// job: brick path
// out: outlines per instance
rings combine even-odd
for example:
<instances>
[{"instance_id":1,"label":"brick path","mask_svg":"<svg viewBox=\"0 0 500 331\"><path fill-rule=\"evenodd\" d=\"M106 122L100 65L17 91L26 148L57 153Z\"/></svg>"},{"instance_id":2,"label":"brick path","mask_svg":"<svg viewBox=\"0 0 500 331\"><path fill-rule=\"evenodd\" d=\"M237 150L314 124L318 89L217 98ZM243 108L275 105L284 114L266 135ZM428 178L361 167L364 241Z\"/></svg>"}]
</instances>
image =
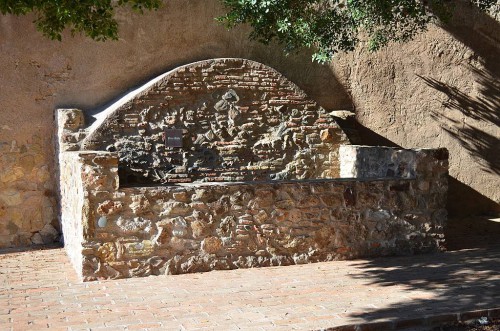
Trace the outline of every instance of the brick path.
<instances>
[{"instance_id":1,"label":"brick path","mask_svg":"<svg viewBox=\"0 0 500 331\"><path fill-rule=\"evenodd\" d=\"M219 330L265 330L318 329L366 321L382 321L422 317L426 315L496 307L500 306L500 249L479 249L420 256L322 263L296 266L211 272L207 273L84 283L78 281L63 250L58 249L0 254L0 330L36 330L46 328L53 330L123 330L161 329L174 330L214 329Z\"/></svg>"}]
</instances>

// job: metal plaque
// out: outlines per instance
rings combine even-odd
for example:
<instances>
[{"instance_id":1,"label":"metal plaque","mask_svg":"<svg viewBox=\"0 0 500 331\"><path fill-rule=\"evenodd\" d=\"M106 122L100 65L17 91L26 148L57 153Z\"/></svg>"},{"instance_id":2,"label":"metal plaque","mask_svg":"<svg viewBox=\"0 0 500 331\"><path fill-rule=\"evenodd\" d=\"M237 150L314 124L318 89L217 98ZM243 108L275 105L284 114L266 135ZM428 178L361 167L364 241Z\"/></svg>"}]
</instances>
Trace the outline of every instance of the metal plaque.
<instances>
[{"instance_id":1,"label":"metal plaque","mask_svg":"<svg viewBox=\"0 0 500 331\"><path fill-rule=\"evenodd\" d=\"M182 147L183 130L181 129L166 129L164 133L165 145L167 147Z\"/></svg>"}]
</instances>

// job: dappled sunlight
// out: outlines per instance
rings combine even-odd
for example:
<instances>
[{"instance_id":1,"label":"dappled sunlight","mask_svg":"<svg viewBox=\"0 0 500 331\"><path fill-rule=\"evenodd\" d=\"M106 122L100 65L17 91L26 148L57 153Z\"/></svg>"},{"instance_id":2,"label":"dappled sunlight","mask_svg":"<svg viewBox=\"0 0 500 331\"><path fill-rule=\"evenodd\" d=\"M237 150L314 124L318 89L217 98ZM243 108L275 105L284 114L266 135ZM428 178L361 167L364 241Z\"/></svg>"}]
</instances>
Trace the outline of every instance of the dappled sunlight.
<instances>
[{"instance_id":1,"label":"dappled sunlight","mask_svg":"<svg viewBox=\"0 0 500 331\"><path fill-rule=\"evenodd\" d=\"M500 278L498 270L500 263L500 250L471 249L454 252L435 254L430 258L426 256L396 257L356 262L355 267L360 271L350 276L357 279L364 279L371 285L391 287L392 286L400 286L404 295L407 291L407 300L403 300L382 309L374 309L361 313L353 313L353 317L371 320L383 319L399 319L402 311L414 311L418 313L436 315L447 311L451 305L460 307L460 309L467 310L498 306L500 302Z\"/></svg>"},{"instance_id":2,"label":"dappled sunlight","mask_svg":"<svg viewBox=\"0 0 500 331\"><path fill-rule=\"evenodd\" d=\"M428 85L434 89L446 95L448 99L442 103L447 112L431 111L431 117L440 124L444 132L454 139L478 161L484 171L494 174L500 174L500 141L498 128L500 124L500 86L495 73L484 69L480 69L470 66L469 69L475 75L478 86L479 96L472 96L448 84L429 77L418 76ZM466 123L468 119L485 123L489 123L491 129L487 131L481 125L481 129L477 124ZM453 116L456 112L466 117L459 118Z\"/></svg>"}]
</instances>

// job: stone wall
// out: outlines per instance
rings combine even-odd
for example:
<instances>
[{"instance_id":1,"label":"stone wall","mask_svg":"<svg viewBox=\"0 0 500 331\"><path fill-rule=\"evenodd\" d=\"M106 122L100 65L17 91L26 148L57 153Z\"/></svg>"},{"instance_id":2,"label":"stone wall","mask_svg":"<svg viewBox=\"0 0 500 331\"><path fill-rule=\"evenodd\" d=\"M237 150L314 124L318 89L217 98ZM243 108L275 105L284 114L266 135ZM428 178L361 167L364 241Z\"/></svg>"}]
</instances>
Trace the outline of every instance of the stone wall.
<instances>
[{"instance_id":1,"label":"stone wall","mask_svg":"<svg viewBox=\"0 0 500 331\"><path fill-rule=\"evenodd\" d=\"M241 183L183 184L172 186L118 188L118 154L99 151L71 151L61 153L61 181L76 177L66 186L81 185L62 197L65 241L71 255L81 254L81 260L72 258L75 267L84 280L131 277L164 274L173 274L224 269L294 264L369 256L418 253L438 250L444 239L442 231L446 218L447 162L446 153L439 150L418 150L415 156L417 179L392 179L372 180L352 179ZM83 206L81 216L76 207Z\"/></svg>"},{"instance_id":2,"label":"stone wall","mask_svg":"<svg viewBox=\"0 0 500 331\"><path fill-rule=\"evenodd\" d=\"M33 244L49 244L60 238L60 229L56 205L56 192L51 181L51 173L53 166L47 162L47 151L53 151L50 146L40 135L34 134L27 140L17 140L14 131L12 137L0 141L0 248L11 246L27 246ZM3 130L7 127L0 124Z\"/></svg>"},{"instance_id":3,"label":"stone wall","mask_svg":"<svg viewBox=\"0 0 500 331\"><path fill-rule=\"evenodd\" d=\"M361 146L339 146L348 139L334 119L295 86L273 70L253 61L238 59L216 59L190 64L159 76L95 115L96 121L87 128L84 113L77 109L59 109L57 113L62 220L66 248L79 275L85 280L118 278L312 262L368 256L417 253L438 250L443 241L442 229L446 218L447 152L439 150L399 150ZM324 180L339 175L339 167L345 176L357 177L349 180ZM173 147L168 140L173 129L177 130ZM156 183L184 182L178 185L151 186ZM213 183L188 183L195 180Z\"/></svg>"},{"instance_id":4,"label":"stone wall","mask_svg":"<svg viewBox=\"0 0 500 331\"><path fill-rule=\"evenodd\" d=\"M121 185L161 183L231 181L278 180L328 178L339 177L338 150L340 144L350 143L332 115L319 106L294 84L273 69L257 62L243 59L215 59L194 63L180 67L159 76L96 115L96 121L85 131L75 131L78 137L70 136L75 142L87 133L80 144L80 149L116 151L119 156ZM178 140L171 144L169 138Z\"/></svg>"},{"instance_id":5,"label":"stone wall","mask_svg":"<svg viewBox=\"0 0 500 331\"><path fill-rule=\"evenodd\" d=\"M62 229L65 240L64 245L67 253L73 265L78 273L82 271L77 267L82 265L81 243L84 242L84 233L88 235L88 230L83 228L84 224L81 220L88 217L88 203L86 203L83 181L84 177L80 175L86 172L78 158L78 154L62 153L59 158L60 170L61 217Z\"/></svg>"},{"instance_id":6,"label":"stone wall","mask_svg":"<svg viewBox=\"0 0 500 331\"><path fill-rule=\"evenodd\" d=\"M340 171L340 177L347 178L415 178L417 162L415 160L418 154L416 150L400 149L385 147L378 147L346 145L340 147L339 153L341 158L340 162L341 166ZM446 159L449 157L446 154Z\"/></svg>"}]
</instances>

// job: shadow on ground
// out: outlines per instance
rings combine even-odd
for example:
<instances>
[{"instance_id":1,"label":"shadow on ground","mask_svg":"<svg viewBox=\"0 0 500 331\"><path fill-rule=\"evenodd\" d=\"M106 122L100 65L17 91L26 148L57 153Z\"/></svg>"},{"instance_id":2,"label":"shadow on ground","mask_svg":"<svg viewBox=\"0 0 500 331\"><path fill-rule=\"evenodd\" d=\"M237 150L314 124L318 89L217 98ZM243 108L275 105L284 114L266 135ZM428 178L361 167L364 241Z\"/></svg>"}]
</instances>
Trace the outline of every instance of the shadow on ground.
<instances>
[{"instance_id":1,"label":"shadow on ground","mask_svg":"<svg viewBox=\"0 0 500 331\"><path fill-rule=\"evenodd\" d=\"M500 234L500 218L496 218L489 216L465 216L463 217L453 217L448 219L448 224L445 230L445 235L446 241L445 246L448 251L454 251L463 249L484 248L500 248L500 241L497 239Z\"/></svg>"},{"instance_id":2,"label":"shadow on ground","mask_svg":"<svg viewBox=\"0 0 500 331\"><path fill-rule=\"evenodd\" d=\"M445 314L447 313L490 308L500 306L500 248L486 250L467 250L435 254L432 259L427 256L420 256L377 259L359 262L355 265L361 272L352 277L367 279L370 285L385 286L403 286L402 292L408 289L408 299L384 309L374 309L369 312L355 314L351 316L371 321L381 319L398 320L408 318L420 318L424 316Z\"/></svg>"}]
</instances>

